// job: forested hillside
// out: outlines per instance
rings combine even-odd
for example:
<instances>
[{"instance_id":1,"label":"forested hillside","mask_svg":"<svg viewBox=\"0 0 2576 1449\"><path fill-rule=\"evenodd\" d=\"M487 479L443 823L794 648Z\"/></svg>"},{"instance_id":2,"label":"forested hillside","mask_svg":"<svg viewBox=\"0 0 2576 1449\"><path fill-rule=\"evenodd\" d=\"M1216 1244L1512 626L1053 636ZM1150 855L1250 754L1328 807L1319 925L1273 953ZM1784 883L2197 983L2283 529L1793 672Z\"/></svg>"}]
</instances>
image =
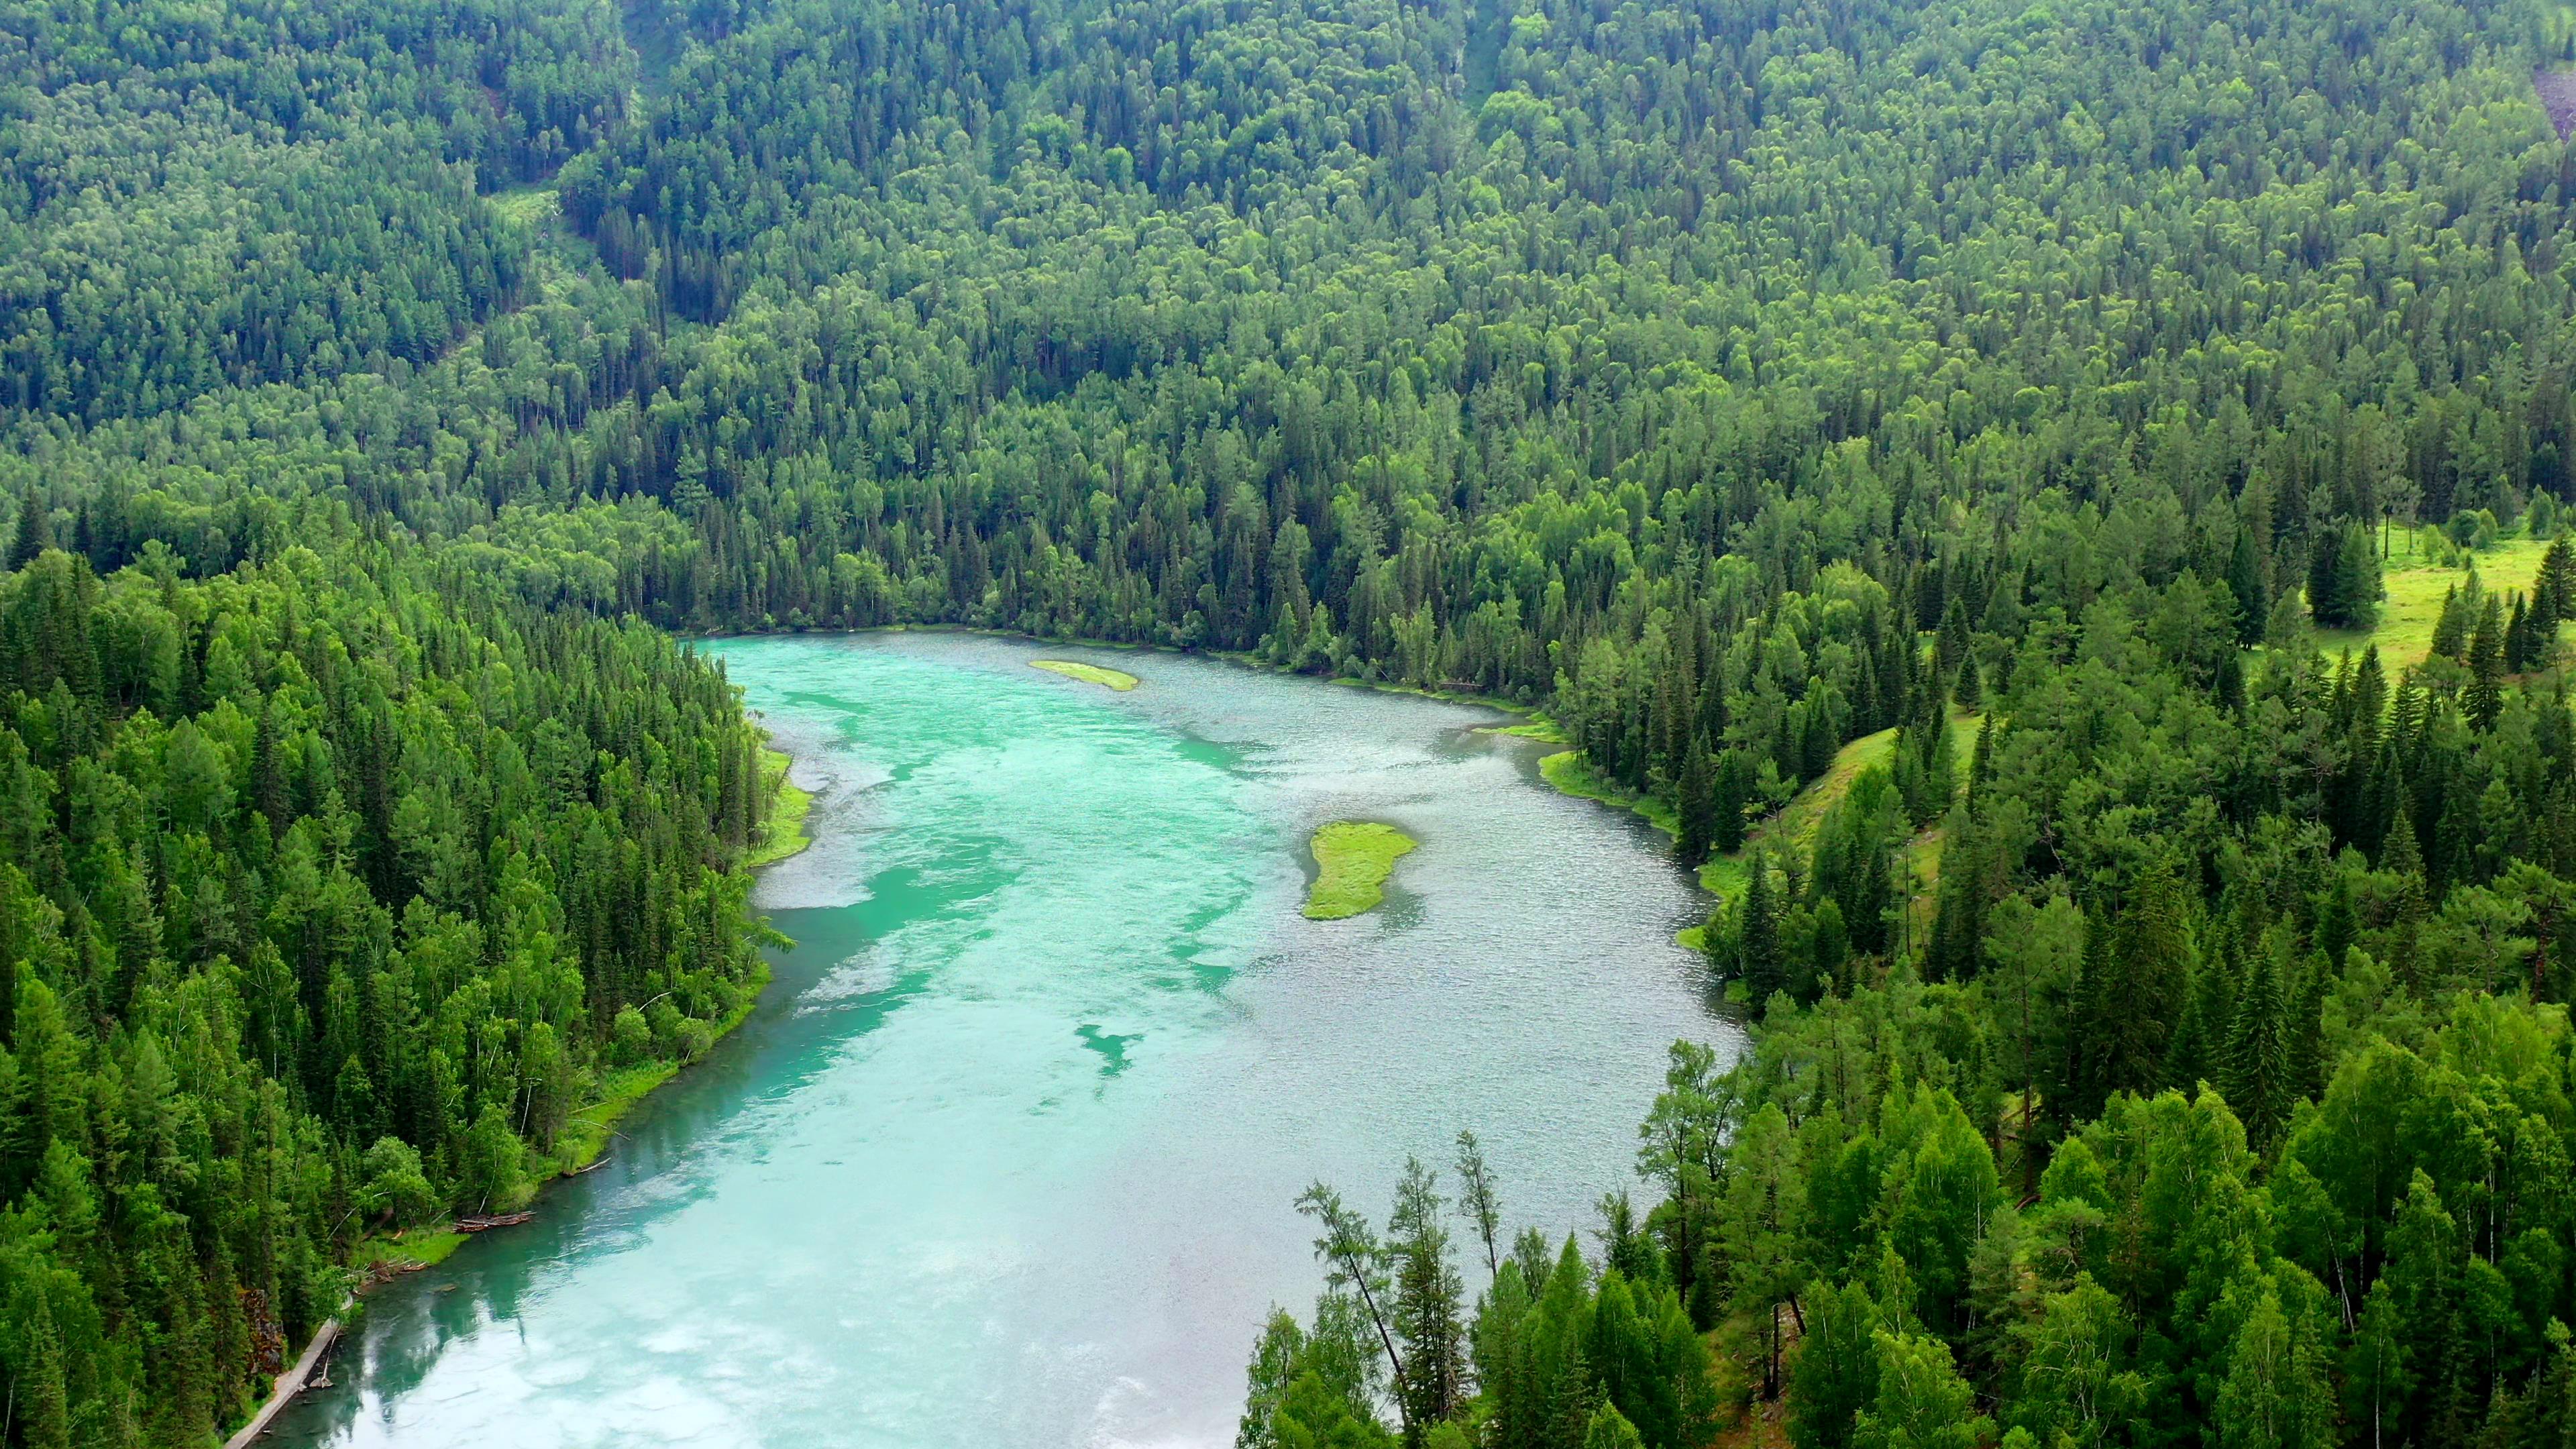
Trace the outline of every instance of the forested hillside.
<instances>
[{"instance_id":1,"label":"forested hillside","mask_svg":"<svg viewBox=\"0 0 2576 1449\"><path fill-rule=\"evenodd\" d=\"M1243 1444L1700 1445L1749 1403L1805 1449L1925 1445L2563 1445L2576 1396L2576 1049L2565 1016L2576 915L2576 725L2564 685L2576 348L2576 160L2532 95L2532 72L2576 55L2546 3L1422 0L652 0L393 5L0 3L0 897L0 1445L204 1444L342 1289L336 1265L364 1228L512 1198L570 1108L619 1067L694 1054L754 974L738 859L762 811L756 737L720 676L659 633L938 622L1247 653L1279 667L1481 692L1548 708L1605 786L1674 811L1681 855L1724 889L1704 939L1761 1030L1742 1065L1683 1050L1642 1144L1643 1206L1614 1205L1592 1254L1506 1239L1473 1174L1410 1177L1387 1241L1330 1191L1313 1195L1337 1289L1263 1340ZM1836 781L1812 837L1765 824L1848 745L1888 733L1882 765Z\"/></svg>"}]
</instances>

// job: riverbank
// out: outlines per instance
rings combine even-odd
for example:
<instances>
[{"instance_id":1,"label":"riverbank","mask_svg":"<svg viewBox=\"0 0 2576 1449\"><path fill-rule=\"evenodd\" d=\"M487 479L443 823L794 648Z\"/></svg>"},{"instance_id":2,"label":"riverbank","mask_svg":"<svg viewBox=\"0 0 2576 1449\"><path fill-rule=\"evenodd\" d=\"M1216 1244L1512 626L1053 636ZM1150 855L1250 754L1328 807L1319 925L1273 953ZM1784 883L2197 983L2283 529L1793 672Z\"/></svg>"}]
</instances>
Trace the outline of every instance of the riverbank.
<instances>
[{"instance_id":1,"label":"riverbank","mask_svg":"<svg viewBox=\"0 0 2576 1449\"><path fill-rule=\"evenodd\" d=\"M548 1154L531 1151L525 1193L497 1207L514 1211L535 1200L549 1183L585 1172L601 1161L620 1121L653 1092L695 1060L657 1059L610 1071L595 1080L591 1102L571 1113ZM345 1265L354 1275L350 1293L442 1264L473 1236L443 1222L387 1234L365 1234L352 1247ZM762 779L771 799L761 838L747 851L738 868L752 871L798 854L813 843L806 829L813 797L787 778L794 758L781 750L762 750ZM227 1441L226 1449L240 1449L259 1437L301 1391L340 1333L346 1310L316 1330L294 1368L279 1377L274 1394ZM714 1024L708 1043L721 1041L747 1020L772 979L767 962L758 962L737 1004Z\"/></svg>"},{"instance_id":2,"label":"riverbank","mask_svg":"<svg viewBox=\"0 0 2576 1449\"><path fill-rule=\"evenodd\" d=\"M805 830L813 799L809 792L793 784L788 775L794 760L786 752L766 747L761 751L763 788L770 797L761 838L748 849L739 867L745 870L755 870L799 854L813 843Z\"/></svg>"}]
</instances>

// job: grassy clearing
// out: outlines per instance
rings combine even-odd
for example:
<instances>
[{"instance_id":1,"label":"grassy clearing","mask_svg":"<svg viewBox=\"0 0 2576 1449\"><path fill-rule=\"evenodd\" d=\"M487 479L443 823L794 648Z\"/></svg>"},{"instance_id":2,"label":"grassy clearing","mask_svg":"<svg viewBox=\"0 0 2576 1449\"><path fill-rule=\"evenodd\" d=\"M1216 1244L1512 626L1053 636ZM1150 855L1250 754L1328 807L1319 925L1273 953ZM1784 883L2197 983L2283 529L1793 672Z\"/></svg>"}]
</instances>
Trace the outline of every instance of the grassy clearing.
<instances>
[{"instance_id":1,"label":"grassy clearing","mask_svg":"<svg viewBox=\"0 0 2576 1449\"><path fill-rule=\"evenodd\" d=\"M2469 570L2440 566L2412 534L2392 540L2392 551L2383 578L2386 590L2379 624L2372 630L2318 630L2316 637L2321 648L2331 655L2348 648L2358 656L2366 646L2377 646L2383 666L2393 673L2426 660L2446 592L2465 583ZM2507 594L2531 590L2548 541L2516 537L2470 555L2483 588Z\"/></svg>"},{"instance_id":2,"label":"grassy clearing","mask_svg":"<svg viewBox=\"0 0 2576 1449\"><path fill-rule=\"evenodd\" d=\"M467 1240L467 1234L436 1227L410 1229L401 1236L370 1236L361 1240L350 1252L349 1266L363 1276L373 1277L378 1271L390 1273L432 1267L443 1261Z\"/></svg>"},{"instance_id":3,"label":"grassy clearing","mask_svg":"<svg viewBox=\"0 0 2576 1449\"><path fill-rule=\"evenodd\" d=\"M1136 676L1117 670L1079 662L1051 660L1031 660L1032 667L1121 692L1134 690L1140 682Z\"/></svg>"},{"instance_id":4,"label":"grassy clearing","mask_svg":"<svg viewBox=\"0 0 2576 1449\"><path fill-rule=\"evenodd\" d=\"M1302 913L1312 920L1342 919L1371 910L1382 902L1382 888L1397 859L1416 848L1416 842L1395 827L1375 822L1333 822L1317 829L1309 845L1320 869Z\"/></svg>"},{"instance_id":5,"label":"grassy clearing","mask_svg":"<svg viewBox=\"0 0 2576 1449\"><path fill-rule=\"evenodd\" d=\"M763 750L763 785L771 797L771 807L760 838L749 850L741 864L748 870L781 861L803 851L812 843L805 829L812 802L810 793L792 784L787 777L792 758L781 751Z\"/></svg>"}]
</instances>

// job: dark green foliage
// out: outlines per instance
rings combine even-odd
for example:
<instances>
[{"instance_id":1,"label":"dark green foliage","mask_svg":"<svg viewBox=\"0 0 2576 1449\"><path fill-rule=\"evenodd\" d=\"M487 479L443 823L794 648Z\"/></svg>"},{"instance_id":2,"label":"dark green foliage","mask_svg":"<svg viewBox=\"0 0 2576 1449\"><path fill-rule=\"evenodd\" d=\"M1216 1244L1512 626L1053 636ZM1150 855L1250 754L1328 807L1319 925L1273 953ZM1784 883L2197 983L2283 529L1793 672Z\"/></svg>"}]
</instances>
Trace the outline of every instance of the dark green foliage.
<instances>
[{"instance_id":1,"label":"dark green foliage","mask_svg":"<svg viewBox=\"0 0 2576 1449\"><path fill-rule=\"evenodd\" d=\"M0 1054L0 1354L14 1367L19 1443L203 1443L264 1391L276 1354L337 1308L344 1288L331 1260L359 1229L513 1201L566 1116L609 1063L608 1028L647 1002L656 1021L624 1050L669 1055L744 1000L755 973L743 878L725 863L754 830L756 741L721 674L645 628L548 617L477 590L432 588L420 559L367 547L187 582L134 567L99 580L84 559L53 550L0 579L0 776L10 827L0 833L0 939L11 999Z\"/></svg>"}]
</instances>

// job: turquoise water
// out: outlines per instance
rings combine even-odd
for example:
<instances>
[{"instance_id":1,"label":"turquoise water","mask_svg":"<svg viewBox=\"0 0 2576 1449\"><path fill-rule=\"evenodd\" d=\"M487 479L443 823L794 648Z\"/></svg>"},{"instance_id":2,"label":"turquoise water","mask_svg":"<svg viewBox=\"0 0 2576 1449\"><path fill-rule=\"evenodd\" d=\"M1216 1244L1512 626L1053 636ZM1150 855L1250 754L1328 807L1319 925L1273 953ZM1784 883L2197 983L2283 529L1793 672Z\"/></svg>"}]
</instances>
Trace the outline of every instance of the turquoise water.
<instances>
[{"instance_id":1,"label":"turquoise water","mask_svg":"<svg viewBox=\"0 0 2576 1449\"><path fill-rule=\"evenodd\" d=\"M1318 1176L1380 1212L1407 1153L1444 1163L1460 1126L1485 1139L1513 1223L1582 1228L1604 1189L1633 1185L1633 1135L1675 1036L1733 1041L1672 932L1703 909L1651 831L1537 782L1534 745L1477 732L1492 712L1162 655L1091 652L942 633L729 641L713 646L816 793L814 848L765 874L758 903L796 945L750 1021L628 1119L604 1169L551 1189L534 1224L480 1237L447 1264L376 1292L363 1337L271 1442L439 1449L519 1445L908 1446L1230 1445L1250 1343L1271 1303L1306 1304L1319 1282L1292 1196ZM1416 837L1379 911L1339 923L1303 920L1307 834L1333 818L1385 819ZM1080 658L1137 673L1144 686L1124 694L1028 668L1031 658Z\"/></svg>"}]
</instances>

